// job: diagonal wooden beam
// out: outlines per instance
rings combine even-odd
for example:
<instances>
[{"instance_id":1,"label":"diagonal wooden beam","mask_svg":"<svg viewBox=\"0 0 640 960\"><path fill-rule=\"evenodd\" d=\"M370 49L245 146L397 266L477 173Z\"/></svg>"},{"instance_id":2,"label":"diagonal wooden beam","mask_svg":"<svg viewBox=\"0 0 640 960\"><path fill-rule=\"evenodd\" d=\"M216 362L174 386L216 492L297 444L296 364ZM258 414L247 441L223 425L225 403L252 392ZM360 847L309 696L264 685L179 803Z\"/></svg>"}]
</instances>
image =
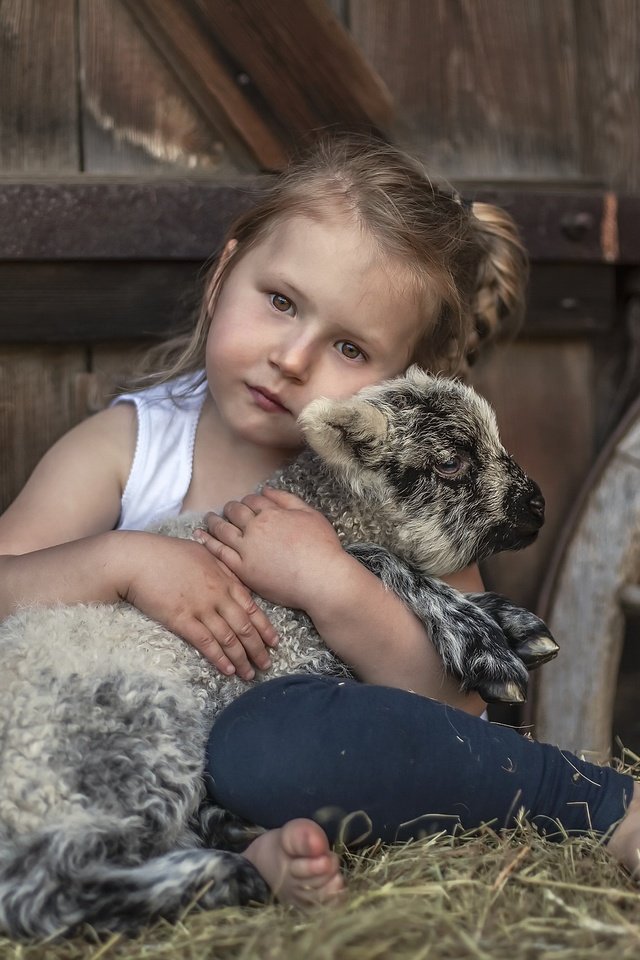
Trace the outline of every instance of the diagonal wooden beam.
<instances>
[{"instance_id":1,"label":"diagonal wooden beam","mask_svg":"<svg viewBox=\"0 0 640 960\"><path fill-rule=\"evenodd\" d=\"M136 21L166 60L204 116L221 129L242 142L262 168L269 170L281 169L286 163L287 151L281 136L273 130L246 96L236 77L204 31L192 5L181 0L122 0Z\"/></svg>"},{"instance_id":2,"label":"diagonal wooden beam","mask_svg":"<svg viewBox=\"0 0 640 960\"><path fill-rule=\"evenodd\" d=\"M192 0L201 12L203 24L223 47L244 75L245 81L257 91L283 129L296 138L322 126L336 124L342 127L373 127L381 132L389 131L393 121L393 103L390 93L379 76L369 64L351 36L324 0Z\"/></svg>"},{"instance_id":3,"label":"diagonal wooden beam","mask_svg":"<svg viewBox=\"0 0 640 960\"><path fill-rule=\"evenodd\" d=\"M393 122L393 105L389 92L334 13L323 0L122 0L205 115L243 142L262 169L273 170L283 167L293 144L326 127L390 132Z\"/></svg>"}]
</instances>

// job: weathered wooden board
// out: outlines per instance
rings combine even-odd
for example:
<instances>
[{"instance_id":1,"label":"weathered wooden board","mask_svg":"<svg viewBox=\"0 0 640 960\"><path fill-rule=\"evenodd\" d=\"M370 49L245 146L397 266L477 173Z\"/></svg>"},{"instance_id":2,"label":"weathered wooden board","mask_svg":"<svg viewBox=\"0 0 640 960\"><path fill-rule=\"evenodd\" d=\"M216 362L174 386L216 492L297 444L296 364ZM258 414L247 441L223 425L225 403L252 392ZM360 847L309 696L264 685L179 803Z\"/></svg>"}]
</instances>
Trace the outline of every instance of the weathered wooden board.
<instances>
[{"instance_id":1,"label":"weathered wooden board","mask_svg":"<svg viewBox=\"0 0 640 960\"><path fill-rule=\"evenodd\" d=\"M45 346L32 346L28 347L0 345L0 512L6 507L24 484L35 464L46 450L78 420L78 411L74 393L75 377L86 370L86 353L82 346L49 347Z\"/></svg>"},{"instance_id":2,"label":"weathered wooden board","mask_svg":"<svg viewBox=\"0 0 640 960\"><path fill-rule=\"evenodd\" d=\"M327 126L376 128L381 131L388 131L394 120L394 110L389 92L342 24L323 0L236 0L232 3L221 3L217 0L192 0L201 15L202 28L208 29L222 46L238 72L244 89L257 95L273 116L286 141L293 142Z\"/></svg>"},{"instance_id":3,"label":"weathered wooden board","mask_svg":"<svg viewBox=\"0 0 640 960\"><path fill-rule=\"evenodd\" d=\"M231 219L253 203L258 189L267 179L240 175L226 180L143 178L114 179L86 176L46 180L0 179L0 259L204 258L216 249ZM531 259L539 263L638 263L640 246L640 198L618 196L599 190L569 190L479 186L469 187L469 199L494 203L507 209L517 222Z\"/></svg>"},{"instance_id":4,"label":"weathered wooden board","mask_svg":"<svg viewBox=\"0 0 640 960\"><path fill-rule=\"evenodd\" d=\"M640 57L640 4L634 0L575 0L575 23L579 61L578 82L578 102L581 127L581 148L583 173L598 177L615 189L628 192L640 191Z\"/></svg>"},{"instance_id":5,"label":"weathered wooden board","mask_svg":"<svg viewBox=\"0 0 640 960\"><path fill-rule=\"evenodd\" d=\"M132 342L110 342L93 344L88 350L88 361L89 371L78 375L75 381L75 399L78 420L97 412L105 407L114 396L131 386L131 377L139 372L140 362L149 346L149 342L136 340Z\"/></svg>"},{"instance_id":6,"label":"weathered wooden board","mask_svg":"<svg viewBox=\"0 0 640 960\"><path fill-rule=\"evenodd\" d=\"M109 339L129 340L170 334L183 324L192 312L201 288L202 263L185 261L157 262L122 261L45 263L26 262L8 263L0 261L0 342L65 343L94 343Z\"/></svg>"},{"instance_id":7,"label":"weathered wooden board","mask_svg":"<svg viewBox=\"0 0 640 960\"><path fill-rule=\"evenodd\" d=\"M136 368L148 344L140 341L124 343L102 343L88 348L79 344L64 347L0 345L0 513L5 509L22 487L40 458L61 435L81 420L103 408Z\"/></svg>"},{"instance_id":8,"label":"weathered wooden board","mask_svg":"<svg viewBox=\"0 0 640 960\"><path fill-rule=\"evenodd\" d=\"M540 485L547 503L545 526L535 544L523 552L499 554L486 563L483 570L489 588L498 589L529 607L535 607L540 584L575 495L593 459L595 400L593 388L593 355L588 342L576 339L553 341L522 341L495 352L488 361L472 373L472 382L495 407L504 443L520 463Z\"/></svg>"},{"instance_id":9,"label":"weathered wooden board","mask_svg":"<svg viewBox=\"0 0 640 960\"><path fill-rule=\"evenodd\" d=\"M244 142L262 169L279 169L285 165L288 153L302 140L329 126L389 130L394 113L389 93L331 9L321 0L237 0L233 3L221 3L216 0L126 0L130 11L157 46L203 112Z\"/></svg>"},{"instance_id":10,"label":"weathered wooden board","mask_svg":"<svg viewBox=\"0 0 640 960\"><path fill-rule=\"evenodd\" d=\"M167 334L192 311L202 288L204 269L202 261L180 260L0 261L0 342L98 342L107 339L130 339ZM610 268L603 266L570 266L535 265L532 274L525 329L528 337L564 337L578 334L585 337L608 332L614 321L615 278Z\"/></svg>"},{"instance_id":11,"label":"weathered wooden board","mask_svg":"<svg viewBox=\"0 0 640 960\"><path fill-rule=\"evenodd\" d=\"M230 174L239 168L254 169L245 151L227 143L211 122L204 119L173 73L143 33L126 8L117 0L92 0L79 4L80 95L84 170L93 173L149 173L174 170L205 171L214 175Z\"/></svg>"},{"instance_id":12,"label":"weathered wooden board","mask_svg":"<svg viewBox=\"0 0 640 960\"><path fill-rule=\"evenodd\" d=\"M640 575L640 402L636 402L598 461L574 512L571 535L553 565L553 585L543 611L560 646L559 658L541 670L536 699L536 730L538 738L601 759L608 757L611 746L613 708L624 633L624 618L619 596L625 585L638 582Z\"/></svg>"},{"instance_id":13,"label":"weathered wooden board","mask_svg":"<svg viewBox=\"0 0 640 960\"><path fill-rule=\"evenodd\" d=\"M405 126L405 140L422 152L435 176L572 177L580 173L580 135L576 97L576 59L573 0L457 0L453 2L426 2L422 0L350 0L350 28L361 49L389 87Z\"/></svg>"},{"instance_id":14,"label":"weathered wooden board","mask_svg":"<svg viewBox=\"0 0 640 960\"><path fill-rule=\"evenodd\" d=\"M125 0L129 11L165 59L189 95L198 106L202 115L217 129L224 131L225 139L236 144L243 144L260 167L266 169L280 169L286 162L286 152L281 139L265 119L262 111L247 98L223 51L204 29L190 0L177 3L173 0Z\"/></svg>"},{"instance_id":15,"label":"weathered wooden board","mask_svg":"<svg viewBox=\"0 0 640 960\"><path fill-rule=\"evenodd\" d=\"M0 260L177 259L204 259L220 248L228 223L255 200L255 178L237 178L224 183L196 180L130 179L116 180L84 176L62 181L0 181Z\"/></svg>"},{"instance_id":16,"label":"weathered wooden board","mask_svg":"<svg viewBox=\"0 0 640 960\"><path fill-rule=\"evenodd\" d=\"M2 172L36 173L55 170L58 174L77 171L80 165L77 106L76 0L4 0L0 5L0 168Z\"/></svg>"}]
</instances>

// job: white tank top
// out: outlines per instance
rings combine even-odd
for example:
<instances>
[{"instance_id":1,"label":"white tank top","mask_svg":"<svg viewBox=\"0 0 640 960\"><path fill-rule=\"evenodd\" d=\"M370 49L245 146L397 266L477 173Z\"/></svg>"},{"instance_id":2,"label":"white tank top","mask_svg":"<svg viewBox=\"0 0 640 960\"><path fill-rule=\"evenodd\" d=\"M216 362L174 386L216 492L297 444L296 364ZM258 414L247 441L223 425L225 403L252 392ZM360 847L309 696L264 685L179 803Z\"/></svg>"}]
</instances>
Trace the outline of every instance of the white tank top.
<instances>
[{"instance_id":1,"label":"white tank top","mask_svg":"<svg viewBox=\"0 0 640 960\"><path fill-rule=\"evenodd\" d=\"M191 482L196 431L200 415L208 390L206 379L198 386L194 386L204 373L200 371L135 393L122 394L114 400L113 404L128 402L136 406L138 426L136 447L130 473L123 493L117 529L141 530L165 518L178 516Z\"/></svg>"}]
</instances>

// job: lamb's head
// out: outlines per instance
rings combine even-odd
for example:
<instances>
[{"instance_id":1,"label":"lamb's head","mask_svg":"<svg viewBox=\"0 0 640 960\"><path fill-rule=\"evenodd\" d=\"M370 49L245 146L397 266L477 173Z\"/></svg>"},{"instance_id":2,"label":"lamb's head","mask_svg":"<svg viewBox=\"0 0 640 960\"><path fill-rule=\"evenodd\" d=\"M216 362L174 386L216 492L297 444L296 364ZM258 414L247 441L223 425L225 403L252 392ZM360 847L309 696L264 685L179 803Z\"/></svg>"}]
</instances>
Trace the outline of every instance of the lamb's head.
<instances>
[{"instance_id":1,"label":"lamb's head","mask_svg":"<svg viewBox=\"0 0 640 960\"><path fill-rule=\"evenodd\" d=\"M384 544L430 574L447 573L504 549L519 549L534 541L544 520L544 501L540 490L501 445L493 409L474 390L455 381L431 376L413 366L405 376L366 388L349 400L315 400L304 409L299 419L308 443L358 499L375 500L384 528L396 530L393 543Z\"/></svg>"}]
</instances>

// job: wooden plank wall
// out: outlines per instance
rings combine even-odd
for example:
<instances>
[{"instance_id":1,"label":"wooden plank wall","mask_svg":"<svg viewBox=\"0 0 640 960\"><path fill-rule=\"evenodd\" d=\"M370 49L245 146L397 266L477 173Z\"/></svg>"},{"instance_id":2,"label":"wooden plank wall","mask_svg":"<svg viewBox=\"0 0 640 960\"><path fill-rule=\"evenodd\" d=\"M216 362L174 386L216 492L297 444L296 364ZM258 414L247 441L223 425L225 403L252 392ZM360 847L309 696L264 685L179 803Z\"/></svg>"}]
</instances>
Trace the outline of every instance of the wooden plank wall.
<instances>
[{"instance_id":1,"label":"wooden plank wall","mask_svg":"<svg viewBox=\"0 0 640 960\"><path fill-rule=\"evenodd\" d=\"M389 89L397 105L399 139L423 155L432 171L473 190L465 181L552 183L565 190L598 182L625 192L640 191L640 58L640 7L635 0L378 0L331 0L330 4ZM131 13L131 4L116 0L4 0L0 7L0 175L18 177L68 174L221 177L255 167L246 149L194 101L176 70ZM550 503L550 521L539 548L517 558L500 559L488 570L489 581L532 605L560 523L605 431L606 408L623 362L616 296L604 306L611 314L607 332L594 335L585 312L577 309L573 333L566 324L558 337L535 332L477 374L476 380L498 408L505 436L523 462L544 484ZM125 369L131 363L131 342L0 345L0 431L4 464L0 474L0 503L5 504L22 482L40 451L84 412L89 374ZM576 285L566 272L567 294L554 285L549 310L570 312ZM262 0L278 17L279 0Z\"/></svg>"},{"instance_id":2,"label":"wooden plank wall","mask_svg":"<svg viewBox=\"0 0 640 960\"><path fill-rule=\"evenodd\" d=\"M572 180L589 177L626 192L640 190L640 58L640 7L635 0L397 0L349 0L347 8L350 30L366 56L387 83L404 120L406 139L420 148L435 172L451 177Z\"/></svg>"},{"instance_id":3,"label":"wooden plank wall","mask_svg":"<svg viewBox=\"0 0 640 960\"><path fill-rule=\"evenodd\" d=\"M399 0L334 0L329 4L341 16L361 50L388 86L401 116L401 135L424 155L434 172L453 178L573 180L588 177L627 192L640 188L640 126L639 77L640 8L635 0ZM0 9L0 35L2 39L0 171L17 173L203 171L238 169L242 162L236 144L231 148L209 117L205 119L122 0L4 0ZM279 0L264 0L263 6L278 14Z\"/></svg>"}]
</instances>

